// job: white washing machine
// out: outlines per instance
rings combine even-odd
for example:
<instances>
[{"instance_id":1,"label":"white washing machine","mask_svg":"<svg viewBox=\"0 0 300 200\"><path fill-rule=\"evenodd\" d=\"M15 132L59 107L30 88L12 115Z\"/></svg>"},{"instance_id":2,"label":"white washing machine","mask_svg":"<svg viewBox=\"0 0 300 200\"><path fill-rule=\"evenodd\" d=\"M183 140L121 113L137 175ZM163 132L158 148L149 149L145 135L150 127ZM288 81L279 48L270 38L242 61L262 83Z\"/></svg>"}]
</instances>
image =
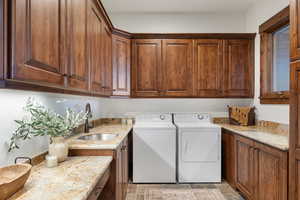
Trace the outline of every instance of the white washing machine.
<instances>
[{"instance_id":1,"label":"white washing machine","mask_svg":"<svg viewBox=\"0 0 300 200\"><path fill-rule=\"evenodd\" d=\"M197 113L191 114L174 114L174 122L177 127L178 133L178 167L177 171L178 175L178 182L183 183L216 183L221 182L221 128L211 123L211 119L209 114Z\"/></svg>"},{"instance_id":2,"label":"white washing machine","mask_svg":"<svg viewBox=\"0 0 300 200\"><path fill-rule=\"evenodd\" d=\"M133 183L176 183L176 128L172 122L172 114L148 114L146 115L141 115L136 117L135 124L133 128Z\"/></svg>"}]
</instances>

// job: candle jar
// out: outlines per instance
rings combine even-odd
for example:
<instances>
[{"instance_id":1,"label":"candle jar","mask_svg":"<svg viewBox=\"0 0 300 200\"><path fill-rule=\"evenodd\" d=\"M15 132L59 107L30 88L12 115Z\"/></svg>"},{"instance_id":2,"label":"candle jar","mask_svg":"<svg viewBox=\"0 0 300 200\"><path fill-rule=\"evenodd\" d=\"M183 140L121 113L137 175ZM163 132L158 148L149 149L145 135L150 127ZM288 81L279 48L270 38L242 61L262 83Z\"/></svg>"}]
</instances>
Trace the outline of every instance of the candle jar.
<instances>
[{"instance_id":1,"label":"candle jar","mask_svg":"<svg viewBox=\"0 0 300 200\"><path fill-rule=\"evenodd\" d=\"M58 158L55 156L51 155L47 155L46 158L46 167L51 168L59 166L58 165Z\"/></svg>"}]
</instances>

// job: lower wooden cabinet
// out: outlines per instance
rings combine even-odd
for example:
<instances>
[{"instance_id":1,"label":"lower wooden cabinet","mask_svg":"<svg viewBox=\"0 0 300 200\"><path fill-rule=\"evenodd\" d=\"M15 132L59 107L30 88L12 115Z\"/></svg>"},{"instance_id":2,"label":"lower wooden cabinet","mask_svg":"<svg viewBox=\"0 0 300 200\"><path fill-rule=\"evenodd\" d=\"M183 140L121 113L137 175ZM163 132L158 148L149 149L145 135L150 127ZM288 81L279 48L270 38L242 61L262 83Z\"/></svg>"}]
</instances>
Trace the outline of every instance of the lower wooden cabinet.
<instances>
[{"instance_id":1,"label":"lower wooden cabinet","mask_svg":"<svg viewBox=\"0 0 300 200\"><path fill-rule=\"evenodd\" d=\"M255 183L254 185L255 180L254 165L254 142L245 138L237 136L235 136L236 138L235 142L236 150L236 185L238 190L248 199L256 199L254 198L255 192Z\"/></svg>"},{"instance_id":2,"label":"lower wooden cabinet","mask_svg":"<svg viewBox=\"0 0 300 200\"><path fill-rule=\"evenodd\" d=\"M109 179L111 172L111 168L109 167L105 172L102 177L98 182L91 193L90 194L87 199L88 200L97 200L101 194Z\"/></svg>"},{"instance_id":3,"label":"lower wooden cabinet","mask_svg":"<svg viewBox=\"0 0 300 200\"><path fill-rule=\"evenodd\" d=\"M255 193L257 200L288 200L288 186L287 188L288 182L288 157L287 152L283 152L279 150L258 143L256 144L255 157L256 165L255 169L257 179L255 183L257 189Z\"/></svg>"},{"instance_id":4,"label":"lower wooden cabinet","mask_svg":"<svg viewBox=\"0 0 300 200\"><path fill-rule=\"evenodd\" d=\"M283 151L241 136L239 136L230 131L224 129L222 130L223 160L223 177L229 184L235 188L248 200L288 200L288 187L287 183L288 179L288 172L287 174L288 166L288 152Z\"/></svg>"},{"instance_id":5,"label":"lower wooden cabinet","mask_svg":"<svg viewBox=\"0 0 300 200\"><path fill-rule=\"evenodd\" d=\"M129 178L128 171L129 173L129 156L128 152L129 148L128 141L128 137L126 137L119 146L116 150L100 150L78 149L74 149L69 152L70 156L112 156L113 160L111 166L110 176L108 181L105 187L101 188L101 195L95 199L100 200L125 200L127 193L127 189Z\"/></svg>"},{"instance_id":6,"label":"lower wooden cabinet","mask_svg":"<svg viewBox=\"0 0 300 200\"><path fill-rule=\"evenodd\" d=\"M236 175L235 160L236 162L235 155L235 139L234 135L230 132L224 129L222 131L222 175L225 180L234 188L236 188L236 183L235 178L236 180Z\"/></svg>"}]
</instances>

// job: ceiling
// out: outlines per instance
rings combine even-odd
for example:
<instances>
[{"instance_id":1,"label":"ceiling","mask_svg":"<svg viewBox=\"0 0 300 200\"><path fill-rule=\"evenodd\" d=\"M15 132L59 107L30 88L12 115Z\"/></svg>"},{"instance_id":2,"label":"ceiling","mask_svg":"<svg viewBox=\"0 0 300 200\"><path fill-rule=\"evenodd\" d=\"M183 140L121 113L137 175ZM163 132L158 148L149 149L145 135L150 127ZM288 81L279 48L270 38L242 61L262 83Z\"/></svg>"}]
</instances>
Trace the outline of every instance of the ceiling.
<instances>
[{"instance_id":1,"label":"ceiling","mask_svg":"<svg viewBox=\"0 0 300 200\"><path fill-rule=\"evenodd\" d=\"M247 10L251 4L260 0L102 0L104 6L109 13L184 13L217 12L242 12Z\"/></svg>"}]
</instances>

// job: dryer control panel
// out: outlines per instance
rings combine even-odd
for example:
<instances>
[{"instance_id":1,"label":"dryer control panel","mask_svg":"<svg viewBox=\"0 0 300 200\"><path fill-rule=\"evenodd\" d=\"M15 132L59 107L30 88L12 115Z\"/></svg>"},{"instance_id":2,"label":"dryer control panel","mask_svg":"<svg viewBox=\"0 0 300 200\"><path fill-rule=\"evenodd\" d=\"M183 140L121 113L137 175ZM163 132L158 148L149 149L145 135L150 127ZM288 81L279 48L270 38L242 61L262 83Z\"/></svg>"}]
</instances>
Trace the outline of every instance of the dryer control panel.
<instances>
[{"instance_id":1,"label":"dryer control panel","mask_svg":"<svg viewBox=\"0 0 300 200\"><path fill-rule=\"evenodd\" d=\"M199 123L200 122L204 122L206 123L211 122L211 118L209 114L207 113L190 113L186 114L182 113L177 113L179 114L174 114L174 122L177 123L191 123L195 122Z\"/></svg>"}]
</instances>

